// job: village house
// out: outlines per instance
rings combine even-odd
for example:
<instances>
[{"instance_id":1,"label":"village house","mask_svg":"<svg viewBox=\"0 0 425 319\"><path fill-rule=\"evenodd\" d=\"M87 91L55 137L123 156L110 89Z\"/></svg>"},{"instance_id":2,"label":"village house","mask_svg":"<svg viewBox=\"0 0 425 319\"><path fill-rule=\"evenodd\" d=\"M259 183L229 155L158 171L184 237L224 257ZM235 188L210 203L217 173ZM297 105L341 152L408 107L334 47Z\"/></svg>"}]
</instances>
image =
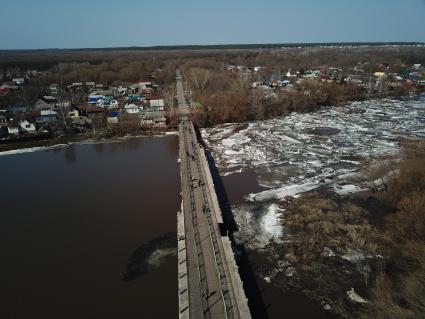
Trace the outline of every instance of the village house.
<instances>
[{"instance_id":1,"label":"village house","mask_svg":"<svg viewBox=\"0 0 425 319\"><path fill-rule=\"evenodd\" d=\"M58 116L57 112L49 109L48 110L44 110L34 111L34 113L33 115L37 124L42 125L50 124L58 121Z\"/></svg>"},{"instance_id":2,"label":"village house","mask_svg":"<svg viewBox=\"0 0 425 319\"><path fill-rule=\"evenodd\" d=\"M50 94L55 95L57 95L59 92L59 85L54 83L50 85L49 88Z\"/></svg>"},{"instance_id":3,"label":"village house","mask_svg":"<svg viewBox=\"0 0 425 319\"><path fill-rule=\"evenodd\" d=\"M109 112L107 115L107 123L110 124L117 124L118 122L118 118L120 114L120 112L116 112L116 111L114 112Z\"/></svg>"},{"instance_id":4,"label":"village house","mask_svg":"<svg viewBox=\"0 0 425 319\"><path fill-rule=\"evenodd\" d=\"M55 107L54 103L49 103L45 101L47 100L40 98L39 98L34 102L33 107L33 109L38 111L41 110L45 110L50 109L48 110L53 110ZM55 100L56 102L56 99Z\"/></svg>"},{"instance_id":5,"label":"village house","mask_svg":"<svg viewBox=\"0 0 425 319\"><path fill-rule=\"evenodd\" d=\"M36 128L34 124L29 122L25 119L22 119L17 121L17 125L15 126L11 126L11 128L13 131L15 127L18 127L18 133L34 133L36 132ZM9 134L13 134L11 133L9 132Z\"/></svg>"},{"instance_id":6,"label":"village house","mask_svg":"<svg viewBox=\"0 0 425 319\"><path fill-rule=\"evenodd\" d=\"M23 102L18 102L13 105L9 106L8 109L7 109L10 114L14 115L14 116L18 114L22 114L27 112L27 108Z\"/></svg>"},{"instance_id":7,"label":"village house","mask_svg":"<svg viewBox=\"0 0 425 319\"><path fill-rule=\"evenodd\" d=\"M25 78L13 78L12 81L13 82L17 85L15 86L21 86L25 84Z\"/></svg>"},{"instance_id":8,"label":"village house","mask_svg":"<svg viewBox=\"0 0 425 319\"><path fill-rule=\"evenodd\" d=\"M13 136L18 135L19 135L19 127L14 125L9 125L7 128L8 134Z\"/></svg>"},{"instance_id":9,"label":"village house","mask_svg":"<svg viewBox=\"0 0 425 319\"><path fill-rule=\"evenodd\" d=\"M95 82L85 82L85 85L87 89L91 89L95 88L96 84Z\"/></svg>"},{"instance_id":10,"label":"village house","mask_svg":"<svg viewBox=\"0 0 425 319\"><path fill-rule=\"evenodd\" d=\"M124 107L126 113L131 114L139 114L140 112L140 107L137 105L132 103L130 104L126 104Z\"/></svg>"},{"instance_id":11,"label":"village house","mask_svg":"<svg viewBox=\"0 0 425 319\"><path fill-rule=\"evenodd\" d=\"M157 110L158 111L164 111L165 104L163 99L151 99L149 102L151 108L153 108Z\"/></svg>"}]
</instances>

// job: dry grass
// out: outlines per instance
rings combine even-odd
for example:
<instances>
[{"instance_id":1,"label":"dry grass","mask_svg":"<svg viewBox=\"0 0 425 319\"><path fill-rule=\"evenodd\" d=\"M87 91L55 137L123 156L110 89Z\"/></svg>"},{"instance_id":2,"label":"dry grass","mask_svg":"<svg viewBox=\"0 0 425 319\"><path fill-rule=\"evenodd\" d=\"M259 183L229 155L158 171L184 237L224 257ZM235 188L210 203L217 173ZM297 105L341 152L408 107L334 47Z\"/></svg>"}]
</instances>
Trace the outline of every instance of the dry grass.
<instances>
[{"instance_id":1,"label":"dry grass","mask_svg":"<svg viewBox=\"0 0 425 319\"><path fill-rule=\"evenodd\" d=\"M395 318L425 318L425 142L407 141L404 146L403 159L397 165L398 174L393 174L387 183L387 187L379 193L379 197L388 205L388 214L385 221L384 230L384 247L388 257L383 264L371 292L371 302L364 312L361 318L369 318L373 317L378 319Z\"/></svg>"},{"instance_id":2,"label":"dry grass","mask_svg":"<svg viewBox=\"0 0 425 319\"><path fill-rule=\"evenodd\" d=\"M303 258L310 259L313 254L322 254L324 247L328 247L335 251L343 253L350 249L357 250L366 250L371 253L376 252L376 246L369 241L377 236L375 229L367 222L365 211L352 203L338 204L336 202L317 193L310 193L293 200L289 209L290 211L284 219L284 223L297 238L297 253Z\"/></svg>"},{"instance_id":3,"label":"dry grass","mask_svg":"<svg viewBox=\"0 0 425 319\"><path fill-rule=\"evenodd\" d=\"M298 265L300 276L310 279L310 286L303 291L309 291L313 296L318 293L322 299L325 294L333 304L333 311L345 318L407 319L425 318L425 142L415 141L405 141L401 155L401 160L385 159L370 174L376 179L386 175L381 187L376 195L385 208L385 216L379 230L368 221L374 212L368 212L349 200L341 203L319 193L309 193L292 200L288 205L283 223L290 232L292 240L286 249L285 259L294 265ZM358 268L357 272L352 266L338 262L339 258L322 257L325 246L331 249L338 255L343 255L350 251L361 251L365 255L374 256L381 255L385 257L366 260L359 264L373 267L372 272ZM360 284L364 287L363 295L370 301L366 305L352 308L343 296L347 287L355 283Z\"/></svg>"}]
</instances>

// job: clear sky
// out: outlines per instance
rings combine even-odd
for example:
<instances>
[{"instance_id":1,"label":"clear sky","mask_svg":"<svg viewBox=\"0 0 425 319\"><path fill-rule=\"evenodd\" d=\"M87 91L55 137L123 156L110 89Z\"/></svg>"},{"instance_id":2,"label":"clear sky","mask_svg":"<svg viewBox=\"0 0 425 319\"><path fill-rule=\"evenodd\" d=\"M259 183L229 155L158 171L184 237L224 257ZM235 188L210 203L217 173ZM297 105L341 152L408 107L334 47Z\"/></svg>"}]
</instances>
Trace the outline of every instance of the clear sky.
<instances>
[{"instance_id":1,"label":"clear sky","mask_svg":"<svg viewBox=\"0 0 425 319\"><path fill-rule=\"evenodd\" d=\"M290 43L297 42L412 41L425 42L425 0L271 0L265 1L237 0L47 0L0 0L0 49L69 48L193 44L264 43Z\"/></svg>"}]
</instances>

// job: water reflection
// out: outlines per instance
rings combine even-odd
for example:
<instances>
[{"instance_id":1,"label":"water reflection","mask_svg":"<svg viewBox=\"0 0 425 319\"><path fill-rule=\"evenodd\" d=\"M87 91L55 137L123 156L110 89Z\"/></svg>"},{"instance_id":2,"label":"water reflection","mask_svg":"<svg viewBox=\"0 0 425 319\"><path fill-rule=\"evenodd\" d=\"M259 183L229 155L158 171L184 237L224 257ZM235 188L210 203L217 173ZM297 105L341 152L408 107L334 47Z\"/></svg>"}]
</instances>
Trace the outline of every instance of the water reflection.
<instances>
[{"instance_id":1,"label":"water reflection","mask_svg":"<svg viewBox=\"0 0 425 319\"><path fill-rule=\"evenodd\" d=\"M174 231L173 233L168 233L152 240L147 243L140 246L129 256L125 271L121 275L122 281L132 281L138 277L146 274L150 271L157 268L162 265L166 258L177 254L177 235Z\"/></svg>"},{"instance_id":2,"label":"water reflection","mask_svg":"<svg viewBox=\"0 0 425 319\"><path fill-rule=\"evenodd\" d=\"M74 163L77 159L76 154L76 150L74 144L70 144L69 146L65 147L63 151L64 153L64 157L67 163L70 164Z\"/></svg>"},{"instance_id":3,"label":"water reflection","mask_svg":"<svg viewBox=\"0 0 425 319\"><path fill-rule=\"evenodd\" d=\"M171 154L175 154L179 152L179 145L178 143L174 143L173 140L174 139L170 139L167 143L167 149Z\"/></svg>"},{"instance_id":4,"label":"water reflection","mask_svg":"<svg viewBox=\"0 0 425 319\"><path fill-rule=\"evenodd\" d=\"M62 152L62 148L58 147L56 147L52 148L52 150L53 154L58 155Z\"/></svg>"},{"instance_id":5,"label":"water reflection","mask_svg":"<svg viewBox=\"0 0 425 319\"><path fill-rule=\"evenodd\" d=\"M142 147L143 145L143 139L141 138L132 138L128 140L128 143L125 143L125 146L127 150L131 150L134 151Z\"/></svg>"},{"instance_id":6,"label":"water reflection","mask_svg":"<svg viewBox=\"0 0 425 319\"><path fill-rule=\"evenodd\" d=\"M97 143L93 144L94 149L96 153L100 154L104 152L104 144L102 143Z\"/></svg>"},{"instance_id":7,"label":"water reflection","mask_svg":"<svg viewBox=\"0 0 425 319\"><path fill-rule=\"evenodd\" d=\"M108 144L108 149L112 152L122 151L124 150L131 151L135 151L139 150L143 147L144 141L142 141L146 138L130 138L123 142L116 142Z\"/></svg>"}]
</instances>

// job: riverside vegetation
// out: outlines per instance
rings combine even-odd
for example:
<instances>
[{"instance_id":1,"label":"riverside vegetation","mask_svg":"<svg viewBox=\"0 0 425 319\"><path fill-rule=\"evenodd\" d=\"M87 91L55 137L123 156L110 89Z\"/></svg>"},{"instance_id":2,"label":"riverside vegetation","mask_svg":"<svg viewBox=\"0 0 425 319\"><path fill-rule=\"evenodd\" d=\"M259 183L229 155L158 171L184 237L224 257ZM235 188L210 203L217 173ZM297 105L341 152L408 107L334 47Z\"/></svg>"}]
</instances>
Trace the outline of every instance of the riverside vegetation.
<instances>
[{"instance_id":1,"label":"riverside vegetation","mask_svg":"<svg viewBox=\"0 0 425 319\"><path fill-rule=\"evenodd\" d=\"M416 140L405 141L402 149L401 160L385 159L379 167L372 168L369 173L375 178L380 175L382 182L377 190L345 199L318 192L308 193L282 204L286 208L282 223L290 235L289 240L282 244L273 243L270 248L284 260L284 271L280 276L279 285L286 289L299 289L317 301L328 305L330 310L344 318L399 318L404 319L425 317L425 235L425 142ZM344 290L354 287L367 302L363 304L354 304L347 300Z\"/></svg>"}]
</instances>

